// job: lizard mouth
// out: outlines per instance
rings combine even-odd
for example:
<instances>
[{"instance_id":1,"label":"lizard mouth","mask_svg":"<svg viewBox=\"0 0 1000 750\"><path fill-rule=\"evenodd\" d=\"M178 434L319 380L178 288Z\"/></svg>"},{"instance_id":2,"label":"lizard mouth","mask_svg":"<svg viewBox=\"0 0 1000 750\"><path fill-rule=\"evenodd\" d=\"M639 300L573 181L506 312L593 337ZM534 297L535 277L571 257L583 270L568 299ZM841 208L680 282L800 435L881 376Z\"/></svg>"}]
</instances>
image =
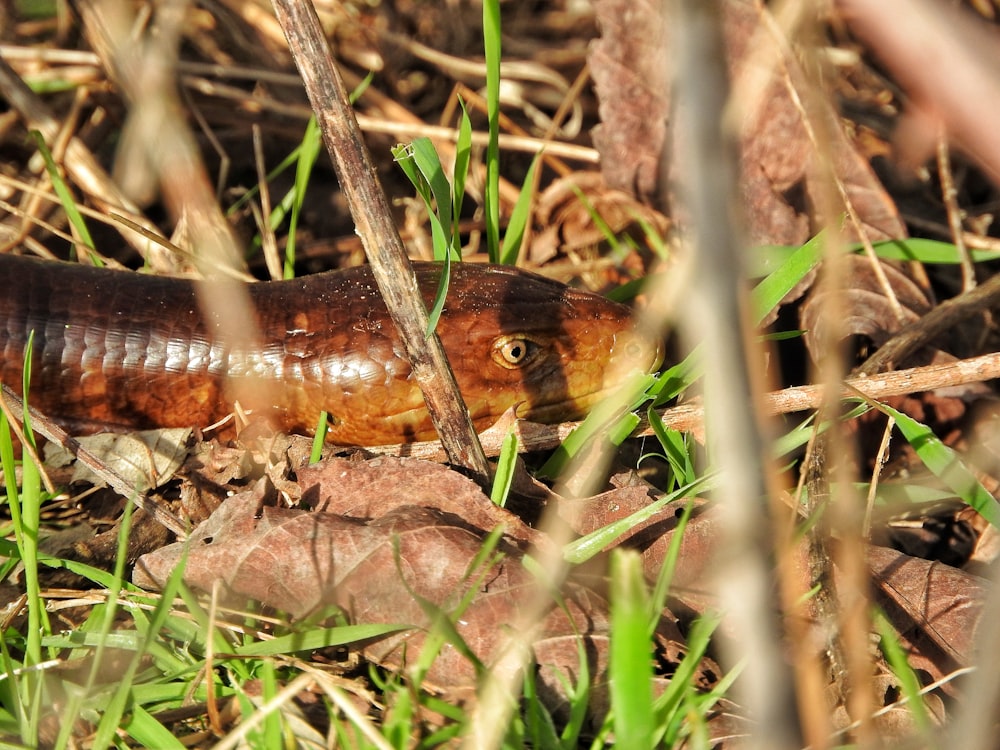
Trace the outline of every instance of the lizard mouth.
<instances>
[{"instance_id":1,"label":"lizard mouth","mask_svg":"<svg viewBox=\"0 0 1000 750\"><path fill-rule=\"evenodd\" d=\"M611 398L637 374L647 375L656 371L662 363L664 355L664 343L643 337L633 332L617 334L611 354L597 372L591 370L586 376L590 383L590 388L566 388L569 392L562 398L522 405L517 411L519 417L535 422L554 423L582 419L594 407Z\"/></svg>"}]
</instances>

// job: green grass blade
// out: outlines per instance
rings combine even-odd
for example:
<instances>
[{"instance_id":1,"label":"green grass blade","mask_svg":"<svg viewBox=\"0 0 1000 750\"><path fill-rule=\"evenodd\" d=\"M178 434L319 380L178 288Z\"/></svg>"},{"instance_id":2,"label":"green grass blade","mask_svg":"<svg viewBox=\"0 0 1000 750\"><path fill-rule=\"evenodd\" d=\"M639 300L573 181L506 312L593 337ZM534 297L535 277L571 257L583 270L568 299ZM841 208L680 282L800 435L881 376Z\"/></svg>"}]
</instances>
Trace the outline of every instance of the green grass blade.
<instances>
[{"instance_id":1,"label":"green grass blade","mask_svg":"<svg viewBox=\"0 0 1000 750\"><path fill-rule=\"evenodd\" d=\"M263 641L252 641L234 649L234 653L243 656L268 656L315 650L383 637L392 633L413 627L404 623L392 624L373 623L369 624L346 625L327 628L314 628L301 632L292 633Z\"/></svg>"},{"instance_id":2,"label":"green grass blade","mask_svg":"<svg viewBox=\"0 0 1000 750\"><path fill-rule=\"evenodd\" d=\"M664 732L660 747L677 747L679 738L683 733L694 737L694 741L685 742L685 746L704 748L710 748L705 727L706 723L705 719L719 700L727 695L742 671L746 662L740 662L719 680L713 688L706 693L700 693L692 689L687 690L682 699L683 705L681 710L673 712L660 727ZM699 654L704 652L699 647Z\"/></svg>"},{"instance_id":3,"label":"green grass blade","mask_svg":"<svg viewBox=\"0 0 1000 750\"><path fill-rule=\"evenodd\" d=\"M0 413L0 463L3 467L7 501L15 543L9 557L22 563L28 616L23 641L16 648L24 654L22 664L16 664L11 657L7 631L2 634L4 667L10 683L7 707L16 719L21 740L30 746L37 742L44 704L41 699L44 682L43 674L33 668L43 663L43 641L51 633L45 603L42 599L38 567L40 522L43 499L39 470L30 459L21 462L22 474L21 488L16 485L16 462L14 456L14 440L5 411ZM33 335L29 335L24 362L24 384L25 404L21 418L27 413L27 398L26 381L30 378ZM34 447L34 442L29 421L24 424L25 439ZM18 677L15 672L20 666L27 670Z\"/></svg>"},{"instance_id":4,"label":"green grass blade","mask_svg":"<svg viewBox=\"0 0 1000 750\"><path fill-rule=\"evenodd\" d=\"M444 263L433 303L428 311L428 327L426 333L428 337L432 334L436 327L442 313L444 305L446 301L450 282L451 260L451 254L445 251L444 258ZM435 224L434 218L432 217L432 235Z\"/></svg>"},{"instance_id":5,"label":"green grass blade","mask_svg":"<svg viewBox=\"0 0 1000 750\"><path fill-rule=\"evenodd\" d=\"M671 428L667 428L660 416L654 409L650 408L647 412L648 421L663 450L672 474L670 486L665 488L669 490L674 485L690 483L696 479L696 472L693 460L689 434Z\"/></svg>"},{"instance_id":6,"label":"green grass blade","mask_svg":"<svg viewBox=\"0 0 1000 750\"><path fill-rule=\"evenodd\" d=\"M920 680L908 662L906 651L900 642L897 633L881 611L876 610L873 614L873 621L879 636L879 646L889 665L899 681L902 692L907 701L917 732L926 740L931 740L933 723L921 693ZM932 747L934 742L929 742L926 746Z\"/></svg>"},{"instance_id":7,"label":"green grass blade","mask_svg":"<svg viewBox=\"0 0 1000 750\"><path fill-rule=\"evenodd\" d=\"M924 264L939 264L956 265L962 262L962 257L955 245L951 243L919 238L907 238L909 239L886 240L873 244L877 256L886 260L917 261ZM969 248L969 253L973 263L992 261L1000 259L1000 252L973 248ZM861 250L860 246L851 249Z\"/></svg>"},{"instance_id":8,"label":"green grass blade","mask_svg":"<svg viewBox=\"0 0 1000 750\"><path fill-rule=\"evenodd\" d=\"M587 649L583 638L577 638L577 654L578 672L576 684L566 686L565 692L570 704L570 715L560 734L560 742L562 747L569 750L580 746L580 738L584 733L586 728L592 684L592 678ZM560 600L559 604L565 612L566 607L564 602Z\"/></svg>"},{"instance_id":9,"label":"green grass blade","mask_svg":"<svg viewBox=\"0 0 1000 750\"><path fill-rule=\"evenodd\" d=\"M303 151L303 141L298 145L275 167L265 174L268 182L272 181L298 162ZM272 230L278 229L290 210L294 196L290 190L272 210L269 219L269 225ZM230 217L234 215L245 205L259 194L259 186L255 185L245 192L226 209L226 216ZM374 71L370 71L354 90L349 95L349 99L352 104L364 93L374 78ZM253 241L254 248L259 248L262 243L258 234Z\"/></svg>"},{"instance_id":10,"label":"green grass blade","mask_svg":"<svg viewBox=\"0 0 1000 750\"><path fill-rule=\"evenodd\" d=\"M629 435L638 420L632 412L648 400L650 391L658 381L655 376L637 372L621 384L621 390L597 405L583 421L567 437L538 471L538 476L553 478L559 475L573 458L593 439L606 439L617 445Z\"/></svg>"},{"instance_id":11,"label":"green grass blade","mask_svg":"<svg viewBox=\"0 0 1000 750\"><path fill-rule=\"evenodd\" d=\"M10 651L11 645L7 642L11 636L16 635L13 630L9 629L0 633L0 658L4 667L0 673L0 703L4 708L5 720L8 715L10 720L3 722L10 724L9 730L12 735L17 734L24 741L34 746L37 732L31 733L28 720L28 716L17 671L23 665L15 661Z\"/></svg>"},{"instance_id":12,"label":"green grass blade","mask_svg":"<svg viewBox=\"0 0 1000 750\"><path fill-rule=\"evenodd\" d=\"M118 599L122 584L127 559L129 535L134 504L131 500L125 504L118 536L118 544L113 583L104 606L99 642L95 650L85 689L78 697L82 700L92 691L102 664L105 650L109 647L109 642L117 611ZM93 739L93 747L100 748L110 746L122 722L136 673L139 667L141 654L137 650L104 708ZM61 747L68 744L75 718L80 711L71 699L64 714L60 737L65 742L56 742ZM95 616L100 612L99 608L94 609Z\"/></svg>"},{"instance_id":13,"label":"green grass blade","mask_svg":"<svg viewBox=\"0 0 1000 750\"><path fill-rule=\"evenodd\" d=\"M85 564L51 556L44 553L39 553L37 558L39 563L55 569L63 569L78 575L91 581L103 588L110 589L114 582L113 574ZM0 538L0 556L11 558L19 556L18 548L16 544ZM128 584L128 589L138 591L137 588Z\"/></svg>"},{"instance_id":14,"label":"green grass blade","mask_svg":"<svg viewBox=\"0 0 1000 750\"><path fill-rule=\"evenodd\" d=\"M903 507L908 506L919 512L919 506L923 505L929 508L940 503L954 498L954 493L947 489L927 486L920 484L910 484L894 481L883 481L878 483L875 497L876 507ZM866 482L856 482L850 491L860 496L867 496L870 490L870 484ZM832 483L831 488L836 487L836 483Z\"/></svg>"},{"instance_id":15,"label":"green grass blade","mask_svg":"<svg viewBox=\"0 0 1000 750\"><path fill-rule=\"evenodd\" d=\"M665 404L692 385L700 378L704 368L699 346L697 347L679 363L662 372L657 378L657 382L648 391L654 398L651 408L657 408Z\"/></svg>"},{"instance_id":16,"label":"green grass blade","mask_svg":"<svg viewBox=\"0 0 1000 750\"><path fill-rule=\"evenodd\" d=\"M414 148L413 144L399 144L390 149L394 159L404 173L428 208L429 213L432 213L432 193L429 185L416 165L413 155Z\"/></svg>"},{"instance_id":17,"label":"green grass blade","mask_svg":"<svg viewBox=\"0 0 1000 750\"><path fill-rule=\"evenodd\" d=\"M282 718L280 712L275 711L267 715L263 722L263 726L258 732L251 732L248 736L259 742L261 747L277 748L282 746ZM264 705L274 699L279 690L277 674L274 663L268 659L261 663L260 676L262 687L261 699Z\"/></svg>"},{"instance_id":18,"label":"green grass blade","mask_svg":"<svg viewBox=\"0 0 1000 750\"><path fill-rule=\"evenodd\" d=\"M435 150L429 139L421 137L408 146L399 145L392 149L393 156L424 202L427 210L428 220L431 226L432 244L435 259L445 263L445 271L434 302L429 313L428 336L435 328L441 312L447 290L451 258L461 258L456 248L460 246L456 238L451 217L451 202L448 183Z\"/></svg>"},{"instance_id":19,"label":"green grass blade","mask_svg":"<svg viewBox=\"0 0 1000 750\"><path fill-rule=\"evenodd\" d=\"M383 713L380 731L393 748L408 748L417 709L416 696L410 692L402 682L398 674L391 674L388 679L383 679L374 668L370 667L369 671L373 682L385 696L386 709Z\"/></svg>"},{"instance_id":20,"label":"green grass blade","mask_svg":"<svg viewBox=\"0 0 1000 750\"><path fill-rule=\"evenodd\" d=\"M327 411L321 411L317 421L316 429L311 447L310 458L310 463L316 463L320 461L325 442L329 421L329 415Z\"/></svg>"},{"instance_id":21,"label":"green grass blade","mask_svg":"<svg viewBox=\"0 0 1000 750\"><path fill-rule=\"evenodd\" d=\"M616 549L611 558L611 609L610 686L616 744L624 748L651 748L654 722L653 711L652 677L653 651L648 632L648 594L644 582L641 556L634 550Z\"/></svg>"},{"instance_id":22,"label":"green grass blade","mask_svg":"<svg viewBox=\"0 0 1000 750\"><path fill-rule=\"evenodd\" d=\"M777 268L756 285L752 293L752 312L755 324L759 324L781 301L821 260L824 250L824 234L820 233L808 241L792 254Z\"/></svg>"},{"instance_id":23,"label":"green grass blade","mask_svg":"<svg viewBox=\"0 0 1000 750\"><path fill-rule=\"evenodd\" d=\"M298 153L296 164L295 180L292 195L288 234L286 240L285 262L283 272L284 279L293 278L296 252L295 235L313 169L321 149L321 136L318 124L313 115L308 121Z\"/></svg>"},{"instance_id":24,"label":"green grass blade","mask_svg":"<svg viewBox=\"0 0 1000 750\"><path fill-rule=\"evenodd\" d=\"M445 609L417 593L403 578L403 565L399 550L398 539L393 539L396 571L408 593L418 605L431 623L419 657L408 669L415 682L421 681L446 643L471 663L478 677L484 673L485 667L460 634L456 624L475 598L481 592L487 578L503 558L502 553L496 553L496 549L503 536L503 528L498 526L484 540L479 550L470 562L463 576L463 581L467 586L465 592L455 591L456 595L461 594L457 602Z\"/></svg>"},{"instance_id":25,"label":"green grass blade","mask_svg":"<svg viewBox=\"0 0 1000 750\"><path fill-rule=\"evenodd\" d=\"M563 550L564 558L571 563L582 563L599 553L623 534L652 516L665 506L675 500L711 491L719 484L717 474L709 473L695 481L668 494L624 518L607 525L566 545Z\"/></svg>"},{"instance_id":26,"label":"green grass blade","mask_svg":"<svg viewBox=\"0 0 1000 750\"><path fill-rule=\"evenodd\" d=\"M501 262L510 265L516 265L530 214L530 209L534 194L534 176L541 157L541 151L533 158L523 184L517 201L512 212L505 232Z\"/></svg>"},{"instance_id":27,"label":"green grass blade","mask_svg":"<svg viewBox=\"0 0 1000 750\"><path fill-rule=\"evenodd\" d=\"M132 709L131 715L122 727L130 736L144 747L157 748L164 750L183 750L186 746L178 740L171 731L165 727L139 705L134 705Z\"/></svg>"},{"instance_id":28,"label":"green grass blade","mask_svg":"<svg viewBox=\"0 0 1000 750\"><path fill-rule=\"evenodd\" d=\"M1000 528L1000 507L997 502L965 465L958 454L939 439L930 428L905 414L884 404L875 403L876 408L895 419L897 427L929 470L966 503L975 509L981 516L995 527Z\"/></svg>"},{"instance_id":29,"label":"green grass blade","mask_svg":"<svg viewBox=\"0 0 1000 750\"><path fill-rule=\"evenodd\" d=\"M162 669L169 669L179 674L189 667L189 663L162 645L168 639L162 635L171 623L173 602L177 594L182 588L183 575L187 559L185 555L171 573L148 619L142 611L132 611L137 629L143 637L140 653L136 655L136 660L148 652ZM185 630L192 624L184 620L181 624ZM173 624L172 630L178 630L177 625ZM176 621L180 618L172 617Z\"/></svg>"},{"instance_id":30,"label":"green grass blade","mask_svg":"<svg viewBox=\"0 0 1000 750\"><path fill-rule=\"evenodd\" d=\"M488 254L491 262L498 263L500 246L499 235L500 216L499 205L499 121L500 107L499 103L501 48L500 0L483 0L483 34L485 50L486 76L486 91L488 122L488 141L486 161L486 177L484 189L485 217Z\"/></svg>"},{"instance_id":31,"label":"green grass blade","mask_svg":"<svg viewBox=\"0 0 1000 750\"><path fill-rule=\"evenodd\" d=\"M96 265L101 265L100 261L95 254L96 247L70 190L62 176L42 135L39 131L35 130L32 135L43 158L52 184L69 221L83 244L91 251L90 256L92 262Z\"/></svg>"},{"instance_id":32,"label":"green grass blade","mask_svg":"<svg viewBox=\"0 0 1000 750\"><path fill-rule=\"evenodd\" d=\"M523 694L524 716L523 737L512 737L508 735L508 740L515 747L526 747L525 739L530 742L529 747L557 748L561 746L555 726L550 714L541 701L537 693L536 673L530 669L526 671L522 690Z\"/></svg>"},{"instance_id":33,"label":"green grass blade","mask_svg":"<svg viewBox=\"0 0 1000 750\"><path fill-rule=\"evenodd\" d=\"M472 126L464 101L459 97L459 102L462 114L460 119L455 150L455 159L453 179L452 198L452 224L455 229L453 250L457 258L461 256L461 239L458 229L464 204L465 188L471 156Z\"/></svg>"},{"instance_id":34,"label":"green grass blade","mask_svg":"<svg viewBox=\"0 0 1000 750\"><path fill-rule=\"evenodd\" d=\"M38 572L38 536L41 500L40 475L30 460L22 463L22 486L19 490L11 480L15 475L15 461L13 453L13 441L6 415L0 412L0 431L2 435L0 442L0 462L3 468L7 492L7 502L13 523L15 538L13 553L22 564L27 597L28 619L25 647L25 665L37 664L42 661L41 639L48 629L45 625L48 621L44 611L44 603L40 598L40 588Z\"/></svg>"},{"instance_id":35,"label":"green grass blade","mask_svg":"<svg viewBox=\"0 0 1000 750\"><path fill-rule=\"evenodd\" d=\"M667 688L655 701L655 709L658 715L665 718L658 723L669 727L672 723L676 727L683 716L678 713L684 702L685 696L694 691L693 678L700 666L700 661L707 651L712 634L721 620L719 614L707 613L697 619L691 629L687 641L687 653L672 676Z\"/></svg>"},{"instance_id":36,"label":"green grass blade","mask_svg":"<svg viewBox=\"0 0 1000 750\"><path fill-rule=\"evenodd\" d=\"M571 185L571 189L577 199L583 207L596 228L602 235L614 253L621 254L630 250L619 236L617 236L611 226L598 210L594 204L579 186Z\"/></svg>"},{"instance_id":37,"label":"green grass blade","mask_svg":"<svg viewBox=\"0 0 1000 750\"><path fill-rule=\"evenodd\" d=\"M269 219L269 225L272 230L278 229L290 209L293 196L288 192L278 204L273 207ZM297 163L302 146L301 144L293 149L280 163L264 175L268 181L272 181L293 165ZM255 185L246 191L227 208L225 213L228 218L236 214L259 193L259 186ZM260 240L259 235L254 242L255 246L259 246Z\"/></svg>"},{"instance_id":38,"label":"green grass blade","mask_svg":"<svg viewBox=\"0 0 1000 750\"><path fill-rule=\"evenodd\" d=\"M906 238L880 241L872 244L876 255L884 260L903 261L916 261L923 264L946 265L956 265L962 262L960 254L954 244L946 242L919 238ZM800 247L766 245L752 248L749 255L750 277L763 277L788 260ZM974 263L987 262L1000 259L1000 251L969 248L969 255ZM848 247L849 252L858 253L863 252L864 246L858 243Z\"/></svg>"},{"instance_id":39,"label":"green grass blade","mask_svg":"<svg viewBox=\"0 0 1000 750\"><path fill-rule=\"evenodd\" d=\"M40 594L41 590L38 567L41 508L44 499L39 468L30 457L22 462L22 485L19 496L19 502L22 530L20 537L21 551L21 560L24 565L24 577L29 609L28 628L29 653L41 660L41 638L51 633L47 613ZM24 438L34 454L38 456L38 447L32 430L29 410L30 382L33 365L32 359L34 331L28 334L24 357L22 380L22 409L21 418Z\"/></svg>"},{"instance_id":40,"label":"green grass blade","mask_svg":"<svg viewBox=\"0 0 1000 750\"><path fill-rule=\"evenodd\" d=\"M434 201L433 206L428 206L429 212L435 213L439 219L441 232L447 240L446 252L450 251L452 235L452 208L451 189L438 155L430 139L424 137L413 140L412 151L413 160L429 187ZM435 242L435 252L439 249Z\"/></svg>"},{"instance_id":41,"label":"green grass blade","mask_svg":"<svg viewBox=\"0 0 1000 750\"><path fill-rule=\"evenodd\" d=\"M653 288L657 280L666 276L666 273L658 273L654 272L635 279L630 280L606 292L605 295L610 300L624 303L628 303L634 299L641 293L644 288Z\"/></svg>"},{"instance_id":42,"label":"green grass blade","mask_svg":"<svg viewBox=\"0 0 1000 750\"><path fill-rule=\"evenodd\" d=\"M495 473L491 490L491 501L500 507L504 507L511 488L518 455L518 440L513 431L505 436L497 463L497 469Z\"/></svg>"},{"instance_id":43,"label":"green grass blade","mask_svg":"<svg viewBox=\"0 0 1000 750\"><path fill-rule=\"evenodd\" d=\"M815 414L812 414L772 443L771 452L775 458L780 458L796 451L807 444L814 433L824 433L830 425L830 421L823 422L817 428L814 424ZM845 423L866 413L872 408L866 403L862 402L852 407L849 411L839 416L838 421Z\"/></svg>"},{"instance_id":44,"label":"green grass blade","mask_svg":"<svg viewBox=\"0 0 1000 750\"><path fill-rule=\"evenodd\" d=\"M674 573L678 562L685 529L690 519L694 509L694 502L691 500L685 504L684 509L678 521L660 569L650 599L650 603L647 637L652 638L655 630L661 619L663 610L667 605L667 600Z\"/></svg>"}]
</instances>

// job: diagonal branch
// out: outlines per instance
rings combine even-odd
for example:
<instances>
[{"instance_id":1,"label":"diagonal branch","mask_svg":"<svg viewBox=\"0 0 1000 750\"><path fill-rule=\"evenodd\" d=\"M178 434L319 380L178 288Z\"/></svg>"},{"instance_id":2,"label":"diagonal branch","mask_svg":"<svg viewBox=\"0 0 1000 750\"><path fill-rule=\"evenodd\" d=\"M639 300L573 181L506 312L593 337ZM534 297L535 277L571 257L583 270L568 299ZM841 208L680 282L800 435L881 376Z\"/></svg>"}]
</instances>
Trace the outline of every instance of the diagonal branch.
<instances>
[{"instance_id":1,"label":"diagonal branch","mask_svg":"<svg viewBox=\"0 0 1000 750\"><path fill-rule=\"evenodd\" d=\"M451 462L471 470L482 485L490 481L490 469L438 337L425 335L428 325L427 316L412 268L392 219L387 199L377 178L340 74L335 65L312 3L298 0L273 0L273 5L318 121L326 148L332 160L376 280L394 322L400 331L416 381L424 395L428 410Z\"/></svg>"}]
</instances>

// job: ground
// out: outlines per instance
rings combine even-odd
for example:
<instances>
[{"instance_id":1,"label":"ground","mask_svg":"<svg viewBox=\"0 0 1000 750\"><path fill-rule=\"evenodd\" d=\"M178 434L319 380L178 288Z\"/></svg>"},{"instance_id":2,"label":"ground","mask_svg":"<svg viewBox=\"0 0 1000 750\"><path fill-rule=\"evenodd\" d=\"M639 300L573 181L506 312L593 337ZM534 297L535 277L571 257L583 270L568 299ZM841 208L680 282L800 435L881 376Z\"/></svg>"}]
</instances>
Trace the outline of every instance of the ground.
<instances>
[{"instance_id":1,"label":"ground","mask_svg":"<svg viewBox=\"0 0 1000 750\"><path fill-rule=\"evenodd\" d=\"M636 383L627 403L592 429L620 436L607 456L571 441L553 451L571 427L521 426L522 462L503 452L509 421L482 438L488 456L511 468L511 484L486 485L502 509L472 480L444 467L436 444L396 447L404 459L325 447L321 463L304 468L323 446L253 424L241 433L156 432L107 444L61 440L41 414L35 428L77 460L46 458L44 481L9 439L1 452L7 483L0 735L17 746L268 746L429 747L465 739L468 747L740 745L753 740L767 747L938 740L945 730L960 743L991 722L988 678L963 676L970 669L996 544L995 333L992 319L999 161L992 143L994 6L981 1L959 11L929 3L836 3L819 14L744 2L676 3L664 18L656 2L315 3L407 254L434 259L449 245L473 262L506 258L560 281L629 302L643 331L665 341L662 373ZM302 84L303 54L320 60L325 50L300 46L302 29L264 2L170 4L21 1L0 10L0 238L7 252L104 263L188 278L225 263L260 281L356 265L366 258L350 191L341 189ZM487 83L499 38L501 85ZM81 462L116 489L95 489ZM499 131L497 154L488 147L492 111Z\"/></svg>"}]
</instances>

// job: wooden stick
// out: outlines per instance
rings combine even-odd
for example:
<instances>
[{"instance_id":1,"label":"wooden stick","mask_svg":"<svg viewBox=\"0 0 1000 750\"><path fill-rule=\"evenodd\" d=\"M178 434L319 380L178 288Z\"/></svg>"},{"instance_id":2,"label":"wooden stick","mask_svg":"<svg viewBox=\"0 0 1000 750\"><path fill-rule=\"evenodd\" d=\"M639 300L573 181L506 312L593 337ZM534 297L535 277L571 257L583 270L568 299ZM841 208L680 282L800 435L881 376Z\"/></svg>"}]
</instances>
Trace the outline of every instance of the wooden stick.
<instances>
[{"instance_id":1,"label":"wooden stick","mask_svg":"<svg viewBox=\"0 0 1000 750\"><path fill-rule=\"evenodd\" d=\"M348 202L373 273L391 315L401 334L416 381L422 391L431 417L450 461L472 471L483 486L490 482L490 469L438 337L425 335L428 325L427 316L412 269L393 221L386 197L378 181L340 74L333 61L312 2L297 0L273 0L273 5L318 121L326 148L333 162L341 187Z\"/></svg>"}]
</instances>

